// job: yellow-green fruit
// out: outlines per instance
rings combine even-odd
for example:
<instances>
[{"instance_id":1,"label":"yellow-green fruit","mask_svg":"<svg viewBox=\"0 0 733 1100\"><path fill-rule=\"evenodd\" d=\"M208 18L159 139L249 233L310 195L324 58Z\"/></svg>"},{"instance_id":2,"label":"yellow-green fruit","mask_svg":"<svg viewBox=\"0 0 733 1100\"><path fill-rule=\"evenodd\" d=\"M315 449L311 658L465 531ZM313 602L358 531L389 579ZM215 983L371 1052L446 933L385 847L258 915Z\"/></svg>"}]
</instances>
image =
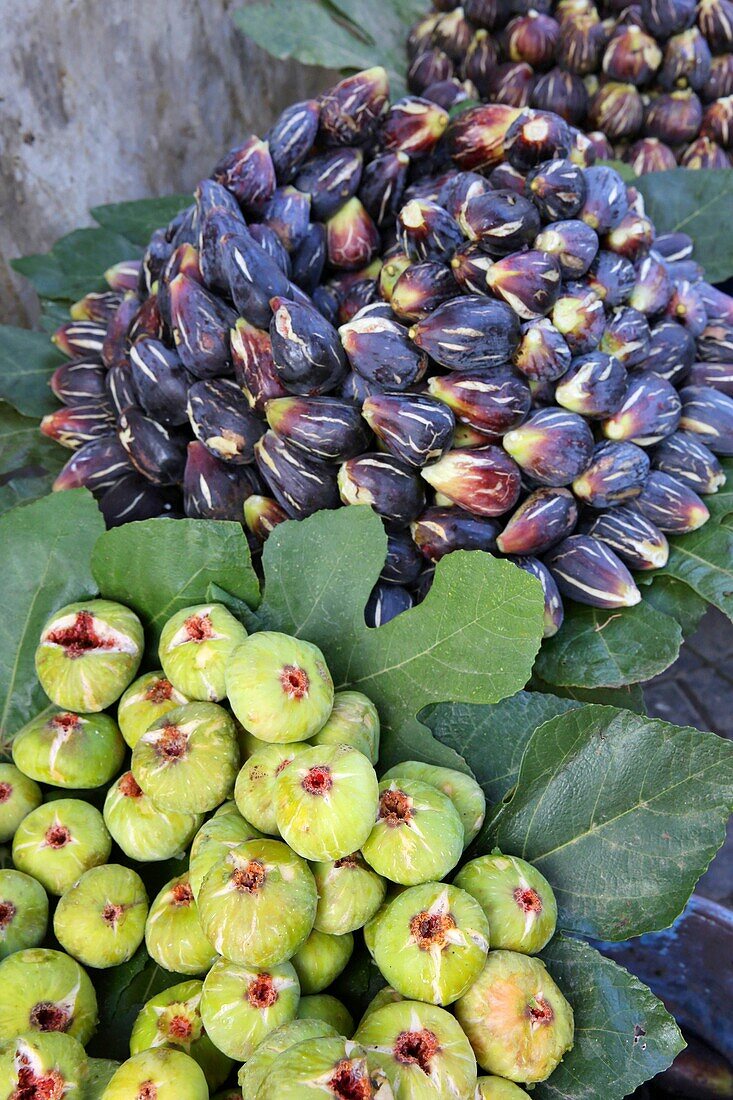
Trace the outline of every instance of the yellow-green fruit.
<instances>
[{"instance_id":1,"label":"yellow-green fruit","mask_svg":"<svg viewBox=\"0 0 733 1100\"><path fill-rule=\"evenodd\" d=\"M149 1097L155 1100L209 1100L209 1091L204 1074L194 1059L180 1051L163 1047L138 1053L123 1063L113 1076L102 1096L102 1100L145 1100Z\"/></svg>"},{"instance_id":2,"label":"yellow-green fruit","mask_svg":"<svg viewBox=\"0 0 733 1100\"><path fill-rule=\"evenodd\" d=\"M276 822L283 839L299 854L310 860L323 861L339 859L361 848L371 832L377 811L379 792L376 774L370 762L363 754L347 745L335 746L315 746L300 754L278 777L275 788Z\"/></svg>"},{"instance_id":3,"label":"yellow-green fruit","mask_svg":"<svg viewBox=\"0 0 733 1100\"><path fill-rule=\"evenodd\" d=\"M349 1037L353 1034L354 1026L353 1018L344 1004L334 996L324 993L300 997L297 1013L299 1019L309 1019L320 1020L330 1025L341 1035Z\"/></svg>"},{"instance_id":4,"label":"yellow-green fruit","mask_svg":"<svg viewBox=\"0 0 733 1100\"><path fill-rule=\"evenodd\" d=\"M319 931L335 935L340 935L360 929L374 916L384 900L386 892L386 882L369 867L359 852L354 852L335 861L314 863L311 868L315 879L318 893L318 905L314 927Z\"/></svg>"},{"instance_id":5,"label":"yellow-green fruit","mask_svg":"<svg viewBox=\"0 0 733 1100\"><path fill-rule=\"evenodd\" d=\"M454 1006L456 1016L471 1044L481 1067L491 1074L524 1083L544 1081L554 1070L573 1044L573 1011L541 961L536 958L505 950L492 950L482 973L470 989Z\"/></svg>"},{"instance_id":6,"label":"yellow-green fruit","mask_svg":"<svg viewBox=\"0 0 733 1100\"><path fill-rule=\"evenodd\" d=\"M260 838L261 833L240 815L234 803L230 803L231 809L222 813L223 807L211 818L201 826L192 843L189 860L189 879L194 896L198 900L201 885L208 871L226 855L228 851L247 841Z\"/></svg>"},{"instance_id":7,"label":"yellow-green fruit","mask_svg":"<svg viewBox=\"0 0 733 1100\"><path fill-rule=\"evenodd\" d=\"M41 685L51 701L62 709L84 713L103 711L113 704L133 679L142 658L144 643L143 626L134 612L120 604L105 600L92 601L67 605L55 613L44 626L35 656L35 667Z\"/></svg>"},{"instance_id":8,"label":"yellow-green fruit","mask_svg":"<svg viewBox=\"0 0 733 1100\"><path fill-rule=\"evenodd\" d=\"M226 670L226 688L232 710L245 729L262 740L273 743L287 743L305 740L316 734L329 717L334 701L333 683L321 650L310 643L280 633L263 631L252 635L237 649Z\"/></svg>"},{"instance_id":9,"label":"yellow-green fruit","mask_svg":"<svg viewBox=\"0 0 733 1100\"><path fill-rule=\"evenodd\" d=\"M171 710L191 702L190 698L177 690L161 670L145 674L134 681L123 694L118 704L117 719L122 736L129 747L133 748L144 732Z\"/></svg>"},{"instance_id":10,"label":"yellow-green fruit","mask_svg":"<svg viewBox=\"0 0 733 1100\"><path fill-rule=\"evenodd\" d=\"M522 1100L527 1098L527 1093L517 1085L501 1077L491 1076L478 1078L476 1092L474 1100Z\"/></svg>"},{"instance_id":11,"label":"yellow-green fruit","mask_svg":"<svg viewBox=\"0 0 733 1100\"><path fill-rule=\"evenodd\" d=\"M184 608L169 619L162 631L159 649L159 657L165 674L178 690L190 699L215 702L223 699L226 694L225 672L234 652L247 637L247 631L222 604L209 604Z\"/></svg>"},{"instance_id":12,"label":"yellow-green fruit","mask_svg":"<svg viewBox=\"0 0 733 1100\"><path fill-rule=\"evenodd\" d=\"M376 1063L370 1064L365 1050L353 1041L342 1038L322 1038L308 1040L291 1047L280 1056L260 1085L257 1095L258 1100L303 1100L320 1092L325 1096L388 1100L390 1093L385 1075Z\"/></svg>"},{"instance_id":13,"label":"yellow-green fruit","mask_svg":"<svg viewBox=\"0 0 733 1100\"><path fill-rule=\"evenodd\" d=\"M314 745L327 745L347 744L363 753L375 767L378 759L380 737L380 722L377 709L368 697L357 691L335 692L332 711L326 722L311 740Z\"/></svg>"},{"instance_id":14,"label":"yellow-green fruit","mask_svg":"<svg viewBox=\"0 0 733 1100\"><path fill-rule=\"evenodd\" d=\"M42 885L27 874L11 869L0 869L0 960L19 950L35 947L42 943L46 933L48 920L48 898Z\"/></svg>"},{"instance_id":15,"label":"yellow-green fruit","mask_svg":"<svg viewBox=\"0 0 733 1100\"><path fill-rule=\"evenodd\" d=\"M386 985L379 990L369 1003L363 1014L361 1022L372 1012L388 1004L397 1003L406 999L390 986Z\"/></svg>"},{"instance_id":16,"label":"yellow-green fruit","mask_svg":"<svg viewBox=\"0 0 733 1100\"><path fill-rule=\"evenodd\" d=\"M231 794L239 766L239 752L233 720L224 708L213 703L198 702L185 705L169 712L141 736L132 752L132 772L137 783L156 805L166 810L193 813L203 813L214 809Z\"/></svg>"},{"instance_id":17,"label":"yellow-green fruit","mask_svg":"<svg viewBox=\"0 0 733 1100\"><path fill-rule=\"evenodd\" d=\"M42 948L36 948L14 952L0 963L0 1042L28 1032L65 1032L85 1045L93 1035L97 1022L97 1002L95 992L88 975L76 961L61 951Z\"/></svg>"},{"instance_id":18,"label":"yellow-green fruit","mask_svg":"<svg viewBox=\"0 0 733 1100\"><path fill-rule=\"evenodd\" d=\"M554 935L557 918L557 904L552 889L543 875L527 861L517 857L504 855L498 852L469 861L456 875L455 884L475 897L487 915L490 924L492 948L504 949L530 954L540 952Z\"/></svg>"},{"instance_id":19,"label":"yellow-green fruit","mask_svg":"<svg viewBox=\"0 0 733 1100\"><path fill-rule=\"evenodd\" d=\"M292 1047L309 1039L325 1037L337 1037L334 1028L320 1020L306 1019L298 1019L279 1027L272 1032L261 1042L252 1056L241 1068L238 1074L238 1081L246 1098L256 1098L259 1094L259 1087L268 1076L272 1068L284 1052Z\"/></svg>"},{"instance_id":20,"label":"yellow-green fruit","mask_svg":"<svg viewBox=\"0 0 733 1100\"><path fill-rule=\"evenodd\" d=\"M291 963L285 962L268 969L244 966L219 958L205 978L201 1002L201 1012L204 1025L217 1048L232 1058L243 1061L251 1056L261 1041L278 1026L294 1019L297 1011L300 989L297 975Z\"/></svg>"},{"instance_id":21,"label":"yellow-green fruit","mask_svg":"<svg viewBox=\"0 0 733 1100\"><path fill-rule=\"evenodd\" d=\"M0 763L0 843L6 843L12 839L19 825L30 812L40 806L42 799L42 792L35 782L24 775L14 764Z\"/></svg>"},{"instance_id":22,"label":"yellow-green fruit","mask_svg":"<svg viewBox=\"0 0 733 1100\"><path fill-rule=\"evenodd\" d=\"M12 854L15 867L37 879L50 894L60 895L70 888L83 872L93 867L106 863L111 851L111 840L102 816L96 808L78 799L62 798L42 805L26 816L16 831L13 843Z\"/></svg>"},{"instance_id":23,"label":"yellow-green fruit","mask_svg":"<svg viewBox=\"0 0 733 1100\"><path fill-rule=\"evenodd\" d=\"M39 1032L20 1036L0 1047L0 1096L5 1100L57 1100L87 1095L88 1061L84 1050L80 1043L70 1035Z\"/></svg>"},{"instance_id":24,"label":"yellow-green fruit","mask_svg":"<svg viewBox=\"0 0 733 1100\"><path fill-rule=\"evenodd\" d=\"M475 838L484 822L486 810L485 797L481 788L473 777L456 770L417 761L404 761L392 768L383 775L382 779L391 779L398 776L409 779L416 779L435 787L447 796L456 808L463 825L465 847Z\"/></svg>"},{"instance_id":25,"label":"yellow-green fruit","mask_svg":"<svg viewBox=\"0 0 733 1100\"><path fill-rule=\"evenodd\" d=\"M479 904L466 892L443 883L428 883L407 889L391 902L377 928L374 940L374 959L382 974L392 986L407 998L442 1005L450 1004L467 991L483 969L489 948L489 924Z\"/></svg>"},{"instance_id":26,"label":"yellow-green fruit","mask_svg":"<svg viewBox=\"0 0 733 1100\"><path fill-rule=\"evenodd\" d=\"M386 1005L369 1013L361 1022L354 1038L365 1047L371 1059L383 1069L393 1089L395 1100L441 1100L448 1097L469 1099L473 1094L477 1081L476 1061L469 1042L453 1016L440 1007L406 1000Z\"/></svg>"},{"instance_id":27,"label":"yellow-green fruit","mask_svg":"<svg viewBox=\"0 0 733 1100\"><path fill-rule=\"evenodd\" d=\"M203 815L159 809L134 780L133 772L127 771L110 788L106 797L103 810L104 821L113 839L128 857L139 862L152 862L181 857L203 820Z\"/></svg>"},{"instance_id":28,"label":"yellow-green fruit","mask_svg":"<svg viewBox=\"0 0 733 1100\"><path fill-rule=\"evenodd\" d=\"M65 950L84 965L101 969L120 965L132 956L143 940L148 909L148 900L144 884L135 871L120 865L111 864L89 869L79 879L60 899L54 917L54 932L58 941Z\"/></svg>"},{"instance_id":29,"label":"yellow-green fruit","mask_svg":"<svg viewBox=\"0 0 733 1100\"><path fill-rule=\"evenodd\" d=\"M364 857L377 873L393 882L408 885L443 879L460 859L463 849L464 830L459 815L450 799L436 788L420 781L398 778L381 781L379 788L380 795L376 822L362 849Z\"/></svg>"},{"instance_id":30,"label":"yellow-green fruit","mask_svg":"<svg viewBox=\"0 0 733 1100\"><path fill-rule=\"evenodd\" d=\"M84 1100L101 1100L103 1094L106 1087L121 1063L108 1059L88 1058L88 1074L82 1096Z\"/></svg>"},{"instance_id":31,"label":"yellow-green fruit","mask_svg":"<svg viewBox=\"0 0 733 1100\"><path fill-rule=\"evenodd\" d=\"M196 903L187 873L168 882L155 898L150 908L145 929L145 943L149 954L160 966L169 971L189 975L200 975L207 972L216 960L217 954L204 934L201 927Z\"/></svg>"},{"instance_id":32,"label":"yellow-green fruit","mask_svg":"<svg viewBox=\"0 0 733 1100\"><path fill-rule=\"evenodd\" d=\"M135 1020L130 1039L130 1054L134 1055L145 1050L166 1047L176 1048L191 1056L203 1070L210 1088L216 1088L226 1079L232 1066L231 1060L215 1046L205 1029L201 1014L202 983L196 979L167 988L146 1002Z\"/></svg>"},{"instance_id":33,"label":"yellow-green fruit","mask_svg":"<svg viewBox=\"0 0 733 1100\"><path fill-rule=\"evenodd\" d=\"M301 990L306 995L318 993L328 987L345 968L353 952L354 940L350 933L338 936L329 935L313 930L307 939L293 956L291 960L299 978Z\"/></svg>"},{"instance_id":34,"label":"yellow-green fruit","mask_svg":"<svg viewBox=\"0 0 733 1100\"><path fill-rule=\"evenodd\" d=\"M306 862L280 841L255 839L230 850L206 875L199 892L198 908L201 927L218 953L234 962L246 965L271 967L287 960L296 952L312 930L317 900L315 882Z\"/></svg>"},{"instance_id":35,"label":"yellow-green fruit","mask_svg":"<svg viewBox=\"0 0 733 1100\"><path fill-rule=\"evenodd\" d=\"M309 747L307 743L299 742L286 745L269 744L261 742L261 747L251 754L240 770L235 784L234 795L238 809L242 815L264 833L279 836L276 818L274 793L277 779L281 771L288 767L298 754L305 752Z\"/></svg>"},{"instance_id":36,"label":"yellow-green fruit","mask_svg":"<svg viewBox=\"0 0 733 1100\"><path fill-rule=\"evenodd\" d=\"M77 789L93 789L108 783L119 770L124 758L125 746L116 722L105 714L80 714L64 711L59 711L49 716L42 715L30 722L16 734L12 747L13 761L23 773L36 781L57 787Z\"/></svg>"}]
</instances>

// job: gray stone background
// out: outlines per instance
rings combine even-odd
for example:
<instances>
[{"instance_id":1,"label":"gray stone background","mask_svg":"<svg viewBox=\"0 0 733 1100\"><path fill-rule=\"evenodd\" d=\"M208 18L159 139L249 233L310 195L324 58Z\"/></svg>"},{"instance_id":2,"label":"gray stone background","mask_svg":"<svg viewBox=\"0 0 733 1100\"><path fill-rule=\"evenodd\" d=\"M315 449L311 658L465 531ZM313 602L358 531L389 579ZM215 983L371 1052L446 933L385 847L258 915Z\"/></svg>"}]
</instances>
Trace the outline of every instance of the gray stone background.
<instances>
[{"instance_id":1,"label":"gray stone background","mask_svg":"<svg viewBox=\"0 0 733 1100\"><path fill-rule=\"evenodd\" d=\"M232 26L231 9L247 5L245 0L25 0L0 0L0 257L0 321L29 324L35 319L34 294L8 267L11 257L48 249L57 237L90 221L87 211L96 204L191 190L225 150L251 132L262 133L285 104L324 89L331 78L328 72L273 60ZM660 717L733 737L733 627L723 616L711 611L675 666L646 689L649 711ZM706 895L733 905L733 844L700 884Z\"/></svg>"}]
</instances>

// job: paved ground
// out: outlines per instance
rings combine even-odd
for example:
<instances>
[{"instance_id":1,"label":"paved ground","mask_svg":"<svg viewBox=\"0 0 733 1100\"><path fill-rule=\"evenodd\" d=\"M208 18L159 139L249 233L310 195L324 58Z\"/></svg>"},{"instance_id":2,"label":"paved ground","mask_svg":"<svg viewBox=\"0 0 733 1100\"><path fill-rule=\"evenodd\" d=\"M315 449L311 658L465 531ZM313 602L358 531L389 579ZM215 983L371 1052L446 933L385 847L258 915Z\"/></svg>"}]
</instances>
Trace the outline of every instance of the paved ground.
<instances>
[{"instance_id":1,"label":"paved ground","mask_svg":"<svg viewBox=\"0 0 733 1100\"><path fill-rule=\"evenodd\" d=\"M649 714L682 725L691 725L733 739L733 624L720 613L712 608L705 616L697 633L684 645L679 659L673 667L651 682L644 690ZM733 906L733 827L729 832L728 842L699 884L699 892L719 902Z\"/></svg>"}]
</instances>

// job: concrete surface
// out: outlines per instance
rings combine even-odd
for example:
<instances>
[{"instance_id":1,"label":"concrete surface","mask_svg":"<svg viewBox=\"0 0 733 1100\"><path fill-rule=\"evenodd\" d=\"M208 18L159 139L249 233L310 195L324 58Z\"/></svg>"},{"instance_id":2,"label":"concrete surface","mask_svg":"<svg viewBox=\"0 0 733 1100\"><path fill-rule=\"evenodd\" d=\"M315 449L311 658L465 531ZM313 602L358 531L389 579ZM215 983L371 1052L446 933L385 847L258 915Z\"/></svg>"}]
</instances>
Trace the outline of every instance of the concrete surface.
<instances>
[{"instance_id":1,"label":"concrete surface","mask_svg":"<svg viewBox=\"0 0 733 1100\"><path fill-rule=\"evenodd\" d=\"M67 0L0 0L0 322L31 323L35 316L34 297L7 265L11 257L48 249L57 237L90 221L87 211L96 204L190 190L227 149L252 132L262 133L284 105L323 89L331 81L328 72L274 60L233 28L230 12L249 0Z\"/></svg>"}]
</instances>

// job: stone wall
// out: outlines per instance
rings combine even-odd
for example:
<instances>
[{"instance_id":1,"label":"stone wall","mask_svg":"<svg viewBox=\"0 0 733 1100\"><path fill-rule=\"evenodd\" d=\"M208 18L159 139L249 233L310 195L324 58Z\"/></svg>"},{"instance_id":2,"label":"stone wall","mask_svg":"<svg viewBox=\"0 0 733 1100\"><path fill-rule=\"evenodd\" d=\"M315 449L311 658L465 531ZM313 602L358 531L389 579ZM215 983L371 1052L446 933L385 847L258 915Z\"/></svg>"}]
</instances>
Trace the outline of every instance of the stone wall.
<instances>
[{"instance_id":1,"label":"stone wall","mask_svg":"<svg viewBox=\"0 0 733 1100\"><path fill-rule=\"evenodd\" d=\"M261 133L285 104L310 95L328 85L329 73L273 60L232 26L231 12L247 0L59 0L0 0L0 270L0 321L31 324L36 313L33 293L8 267L11 257L48 249L58 236L91 222L87 210L97 204L192 189L224 151L251 131Z\"/></svg>"}]
</instances>

